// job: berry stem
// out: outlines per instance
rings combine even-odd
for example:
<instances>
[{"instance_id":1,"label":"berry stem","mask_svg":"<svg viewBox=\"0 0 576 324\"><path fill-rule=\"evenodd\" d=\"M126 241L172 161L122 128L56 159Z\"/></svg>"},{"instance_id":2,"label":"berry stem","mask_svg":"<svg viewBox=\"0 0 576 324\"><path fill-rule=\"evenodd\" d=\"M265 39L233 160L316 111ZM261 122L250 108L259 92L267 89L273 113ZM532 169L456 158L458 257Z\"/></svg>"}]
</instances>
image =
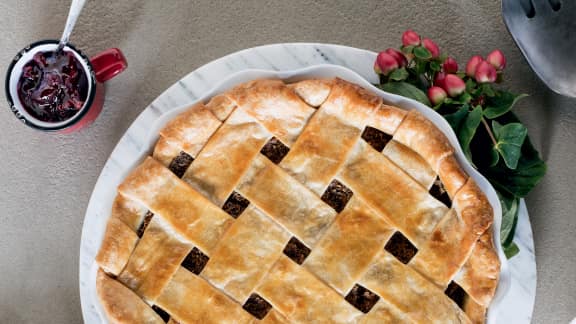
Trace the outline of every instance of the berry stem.
<instances>
[{"instance_id":1,"label":"berry stem","mask_svg":"<svg viewBox=\"0 0 576 324\"><path fill-rule=\"evenodd\" d=\"M493 134L489 125L485 119L486 118L482 117L481 120L490 138L494 145L495 147L497 144L497 142Z\"/></svg>"}]
</instances>

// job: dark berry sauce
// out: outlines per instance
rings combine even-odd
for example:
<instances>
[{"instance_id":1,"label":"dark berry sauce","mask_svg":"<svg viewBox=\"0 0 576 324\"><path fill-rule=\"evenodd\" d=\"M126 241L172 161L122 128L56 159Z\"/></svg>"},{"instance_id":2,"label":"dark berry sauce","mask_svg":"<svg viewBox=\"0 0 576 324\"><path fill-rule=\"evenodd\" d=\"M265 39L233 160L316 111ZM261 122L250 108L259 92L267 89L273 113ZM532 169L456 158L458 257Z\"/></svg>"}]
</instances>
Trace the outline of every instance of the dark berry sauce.
<instances>
[{"instance_id":1,"label":"dark berry sauce","mask_svg":"<svg viewBox=\"0 0 576 324\"><path fill-rule=\"evenodd\" d=\"M58 122L66 120L74 116L82 107L87 98L88 86L88 80L81 64L72 52L64 51L59 53L53 52L40 52L35 54L32 60L25 64L23 71L18 83L18 96L25 109L32 117L45 122Z\"/></svg>"}]
</instances>

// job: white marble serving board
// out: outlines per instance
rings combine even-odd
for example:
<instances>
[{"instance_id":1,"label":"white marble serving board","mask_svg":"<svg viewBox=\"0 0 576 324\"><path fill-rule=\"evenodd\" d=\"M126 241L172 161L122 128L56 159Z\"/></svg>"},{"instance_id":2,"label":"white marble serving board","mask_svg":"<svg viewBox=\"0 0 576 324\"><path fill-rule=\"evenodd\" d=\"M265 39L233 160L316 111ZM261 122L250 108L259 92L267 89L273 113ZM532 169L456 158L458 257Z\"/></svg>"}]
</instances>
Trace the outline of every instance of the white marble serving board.
<instances>
[{"instance_id":1,"label":"white marble serving board","mask_svg":"<svg viewBox=\"0 0 576 324\"><path fill-rule=\"evenodd\" d=\"M232 74L249 69L260 69L272 71L282 71L295 70L319 64L334 64L349 68L371 83L378 81L372 69L376 53L355 48L324 44L297 44L270 45L244 50L224 57L207 64L189 74L172 86L150 104L140 115L120 140L104 167L99 178L87 209L83 227L80 254L80 292L83 316L86 323L101 323L99 306L96 300L94 291L96 267L94 261L108 217L112 200L115 195L115 189L125 175L126 170L131 170L136 162L135 157L142 156L144 151L150 150L150 130L157 126L160 116L202 98ZM509 261L510 288L499 300L498 304L491 317L496 318L496 323L530 323L534 304L536 284L536 269L531 228L525 204L522 202L515 240L520 248L520 253Z\"/></svg>"}]
</instances>

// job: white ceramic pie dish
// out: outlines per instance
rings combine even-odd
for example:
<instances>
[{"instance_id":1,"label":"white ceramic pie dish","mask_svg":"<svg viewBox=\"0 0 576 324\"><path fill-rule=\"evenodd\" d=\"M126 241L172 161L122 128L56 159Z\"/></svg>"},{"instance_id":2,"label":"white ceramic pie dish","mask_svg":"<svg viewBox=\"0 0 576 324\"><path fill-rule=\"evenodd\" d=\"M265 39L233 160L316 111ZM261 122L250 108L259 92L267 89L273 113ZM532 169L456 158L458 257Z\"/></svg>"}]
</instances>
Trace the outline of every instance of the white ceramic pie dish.
<instances>
[{"instance_id":1,"label":"white ceramic pie dish","mask_svg":"<svg viewBox=\"0 0 576 324\"><path fill-rule=\"evenodd\" d=\"M84 227L90 224L90 230L83 229L82 243L89 246L95 256L100 245L109 216L109 212L116 193L116 187L144 158L150 154L158 138L158 133L163 126L177 115L197 102L205 102L212 97L246 81L265 78L276 78L288 81L297 81L305 79L338 77L357 84L381 96L385 102L408 110L415 109L423 114L444 132L456 151L456 157L466 172L474 179L490 201L494 211L494 239L501 265L500 279L493 302L488 310L488 323L496 323L495 314L510 286L510 274L508 263L500 244L501 205L494 189L484 177L474 169L466 159L459 145L456 135L443 117L425 105L410 99L382 91L371 84L355 72L344 67L333 65L317 65L301 69L288 71L246 70L232 74L210 90L203 93L199 99L188 104L172 109L154 120L147 121L149 128L140 131L144 138L133 141L132 150L121 149L120 142L111 155L118 157L123 161L121 165L116 167L116 172L112 175L105 173L109 170L105 167L95 187L86 213ZM93 257L88 259L81 256L81 262L87 262L91 264L81 264L80 269L81 284L80 288L84 320L88 323L107 323L97 297L95 280L98 267ZM127 133L121 141L131 141Z\"/></svg>"}]
</instances>

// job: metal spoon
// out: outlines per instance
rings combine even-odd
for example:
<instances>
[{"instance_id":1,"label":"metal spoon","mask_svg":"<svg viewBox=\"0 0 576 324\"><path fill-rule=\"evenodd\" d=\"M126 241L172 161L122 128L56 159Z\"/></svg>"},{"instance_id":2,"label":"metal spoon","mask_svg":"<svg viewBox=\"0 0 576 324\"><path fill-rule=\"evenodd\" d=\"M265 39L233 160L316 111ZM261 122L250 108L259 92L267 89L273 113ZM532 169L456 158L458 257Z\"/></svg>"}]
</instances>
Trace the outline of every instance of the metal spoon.
<instances>
[{"instance_id":1,"label":"metal spoon","mask_svg":"<svg viewBox=\"0 0 576 324\"><path fill-rule=\"evenodd\" d=\"M572 0L502 0L503 17L509 31L535 73L542 79L544 83L554 91L563 95L576 98L576 66L574 58L576 51L576 1Z\"/></svg>"},{"instance_id":2,"label":"metal spoon","mask_svg":"<svg viewBox=\"0 0 576 324\"><path fill-rule=\"evenodd\" d=\"M59 54L68 42L70 35L74 27L82 9L86 1L87 0L72 0L72 4L71 4L68 16L65 27L56 51Z\"/></svg>"}]
</instances>

